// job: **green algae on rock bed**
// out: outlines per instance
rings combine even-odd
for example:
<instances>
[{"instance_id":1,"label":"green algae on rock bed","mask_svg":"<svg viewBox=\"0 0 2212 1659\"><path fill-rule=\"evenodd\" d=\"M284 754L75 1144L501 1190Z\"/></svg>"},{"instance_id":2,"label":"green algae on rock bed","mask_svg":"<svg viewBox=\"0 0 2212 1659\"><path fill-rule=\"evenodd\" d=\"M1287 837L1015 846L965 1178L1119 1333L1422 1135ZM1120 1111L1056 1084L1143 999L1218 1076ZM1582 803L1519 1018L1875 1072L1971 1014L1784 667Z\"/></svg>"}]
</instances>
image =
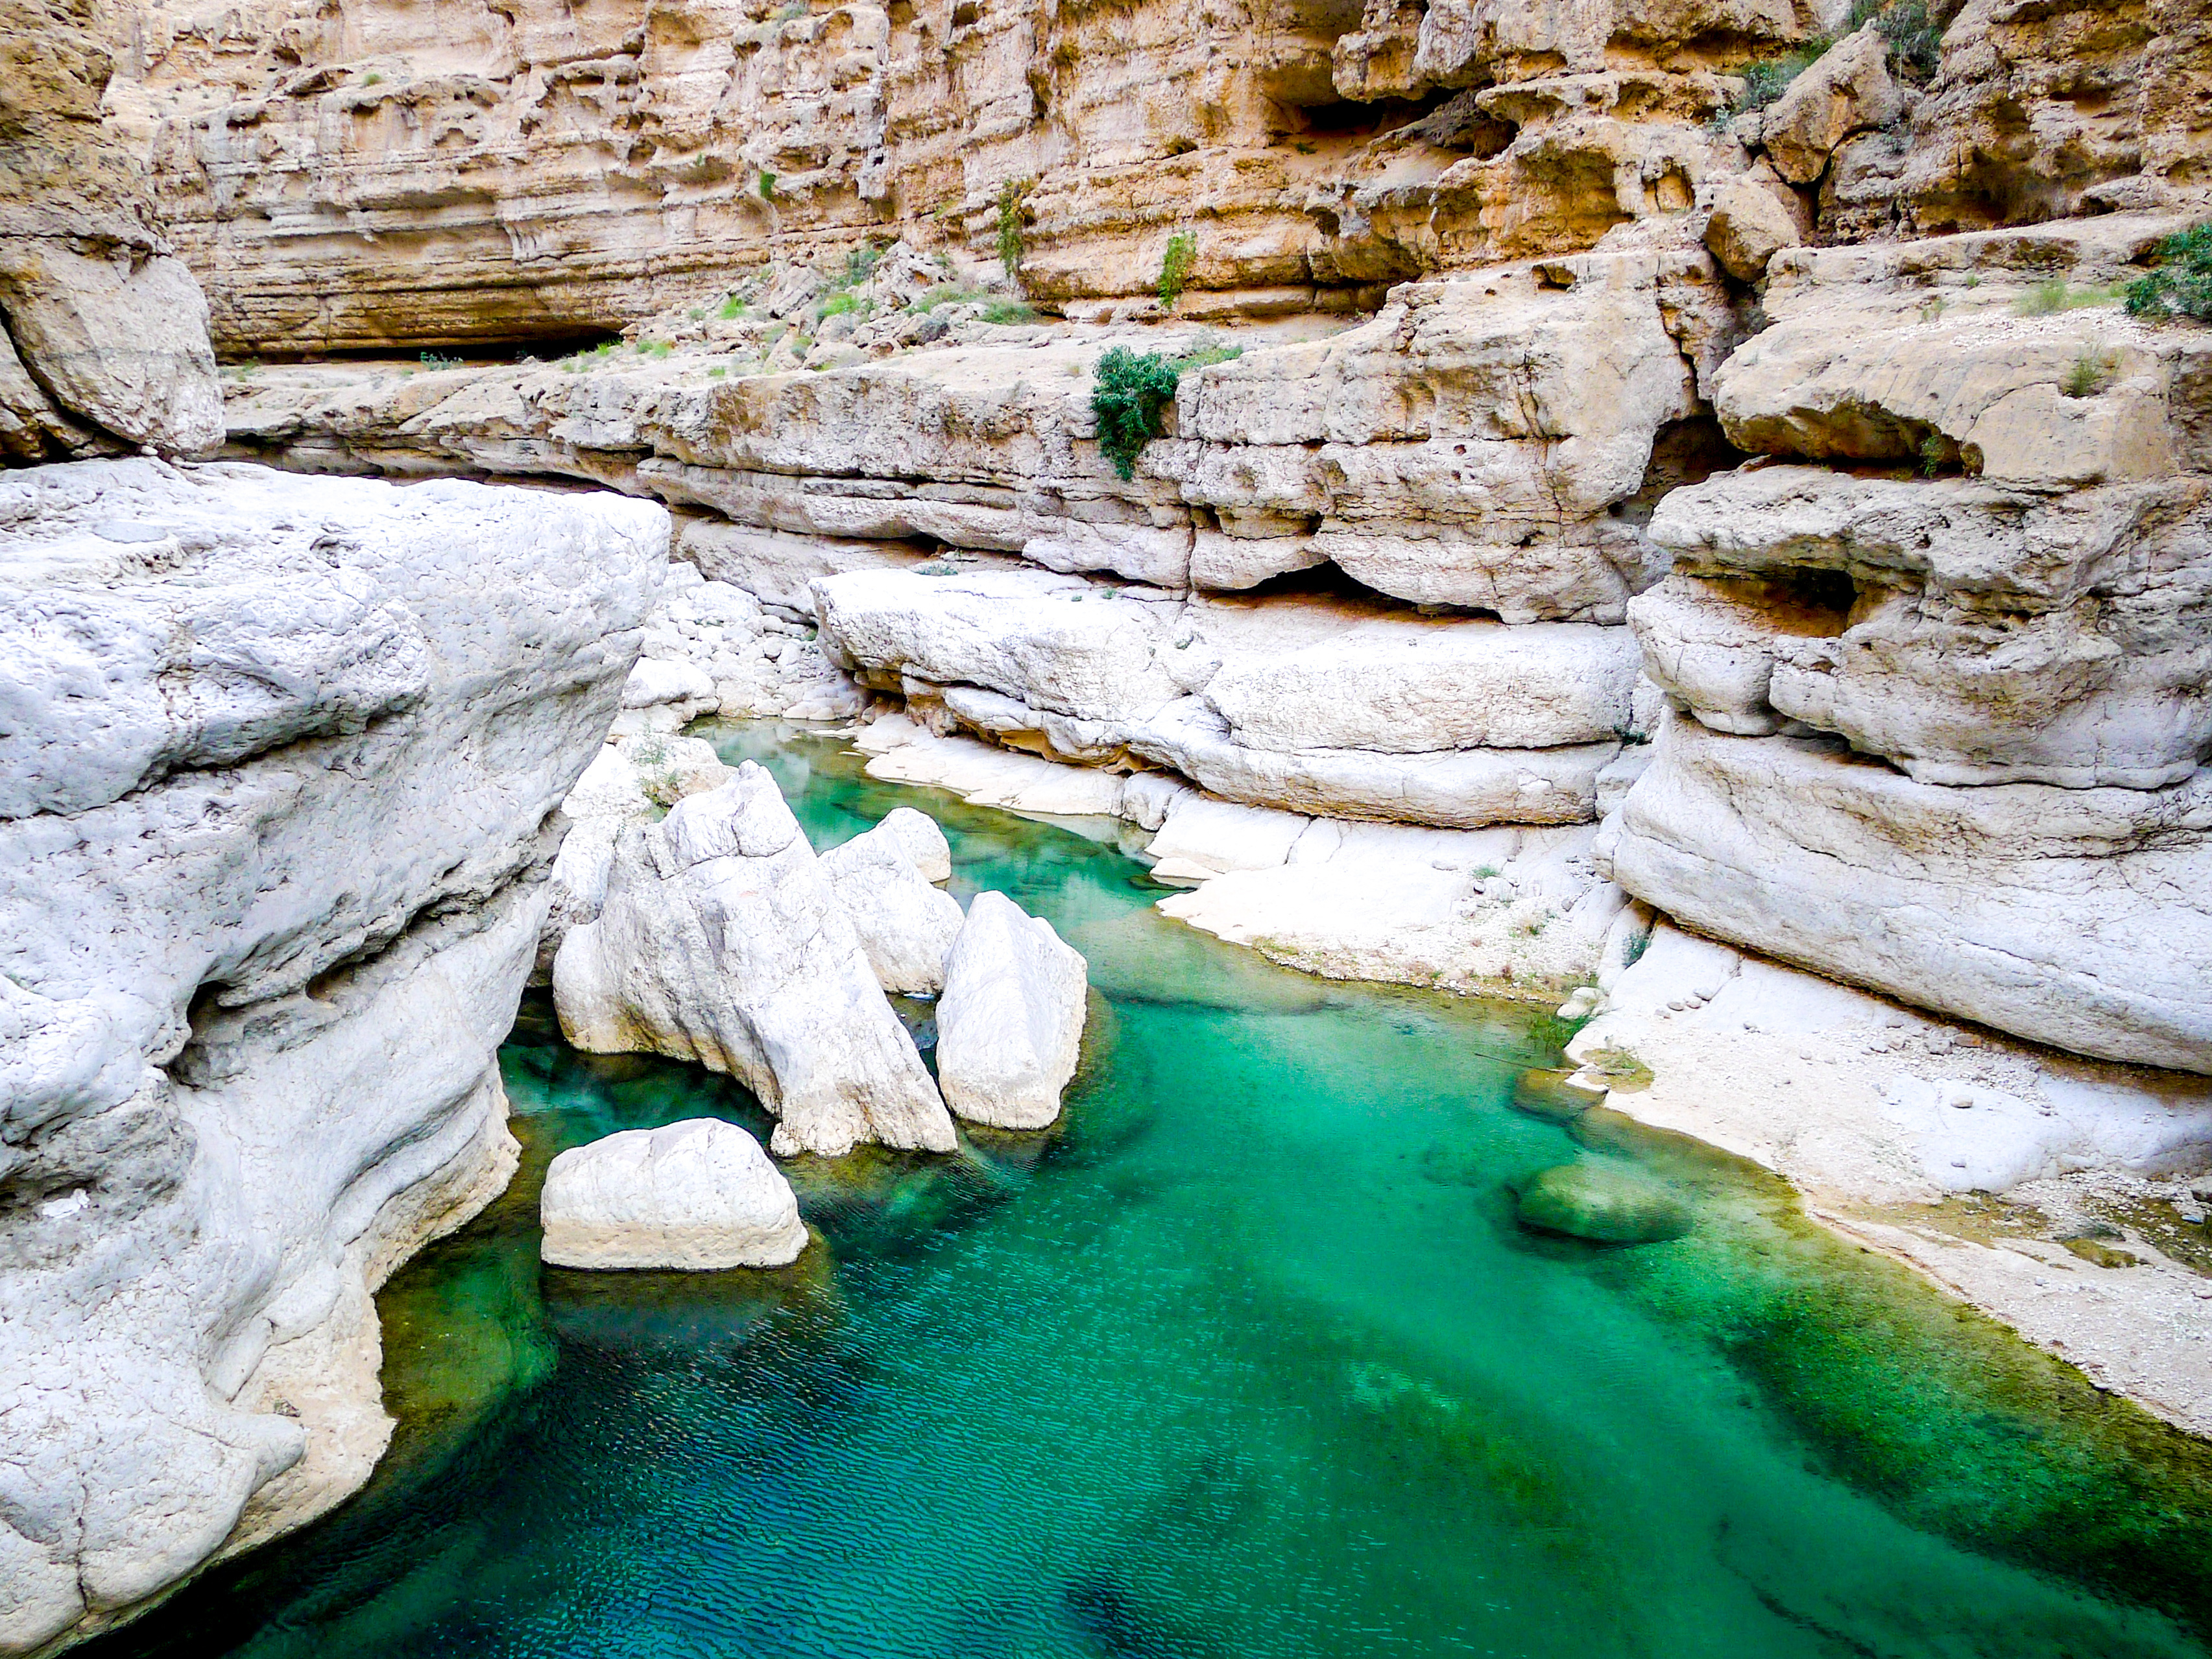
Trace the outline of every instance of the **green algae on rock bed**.
<instances>
[{"instance_id":1,"label":"green algae on rock bed","mask_svg":"<svg viewBox=\"0 0 2212 1659\"><path fill-rule=\"evenodd\" d=\"M1087 954L1107 1012L1061 1123L1045 1135L975 1137L951 1160L877 1153L790 1166L817 1243L793 1270L677 1278L541 1273L534 1261L536 1182L553 1150L613 1130L709 1112L764 1127L755 1105L728 1083L658 1060L593 1060L561 1048L533 1004L505 1054L527 1157L514 1191L471 1227L425 1252L386 1291L395 1453L363 1498L318 1527L223 1571L99 1650L102 1655L739 1656L1511 1654L1560 1659L2203 1654L2206 1453L1802 1216L1778 1181L1602 1110L1552 1122L1510 1107L1521 1072L1558 1063L1556 1025L1496 1005L1307 980L1164 921L1113 825L1042 826L860 777L857 757L829 742L744 728L720 737L773 765L817 845L844 839L898 804L924 805L952 835L957 890L1007 890ZM1574 1159L1662 1182L1696 1212L1683 1237L1620 1248L1527 1233L1513 1218L1513 1185Z\"/></svg>"}]
</instances>

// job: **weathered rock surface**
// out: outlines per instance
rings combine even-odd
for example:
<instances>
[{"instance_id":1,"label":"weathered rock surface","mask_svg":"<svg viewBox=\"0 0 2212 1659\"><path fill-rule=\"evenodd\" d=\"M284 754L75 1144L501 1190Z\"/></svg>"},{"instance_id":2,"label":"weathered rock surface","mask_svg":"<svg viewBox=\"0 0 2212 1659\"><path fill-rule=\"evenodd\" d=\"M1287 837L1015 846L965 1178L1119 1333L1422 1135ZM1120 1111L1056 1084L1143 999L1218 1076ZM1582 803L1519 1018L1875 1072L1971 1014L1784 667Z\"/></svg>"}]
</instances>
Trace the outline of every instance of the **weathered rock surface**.
<instances>
[{"instance_id":1,"label":"weathered rock surface","mask_svg":"<svg viewBox=\"0 0 2212 1659\"><path fill-rule=\"evenodd\" d=\"M6 1203L0 1209L0 1643L18 1652L117 1621L212 1559L301 1524L358 1488L385 1443L373 1291L401 1260L488 1201L514 1165L495 1053L509 1026L544 912L552 815L604 736L665 561L666 515L646 503L441 483L416 489L134 460L36 468L0 479L0 629L7 635L0 926Z\"/></svg>"},{"instance_id":2,"label":"weathered rock surface","mask_svg":"<svg viewBox=\"0 0 2212 1659\"><path fill-rule=\"evenodd\" d=\"M2212 1071L2212 769L2166 789L2066 788L2028 783L1962 789L1920 782L1825 738L1725 737L1679 719L1662 730L1653 763L1632 789L1601 844L1615 878L1638 896L1699 929L1918 1005L2080 1054L2195 1072Z\"/></svg>"},{"instance_id":3,"label":"weathered rock surface","mask_svg":"<svg viewBox=\"0 0 2212 1659\"><path fill-rule=\"evenodd\" d=\"M1923 781L1954 784L2020 781L2155 789L2187 780L2212 738L2212 483L2199 475L2051 494L1970 479L1909 480L1863 477L1802 466L1770 466L1724 476L1671 495L1654 518L1654 536L1675 550L1681 572L1633 603L1632 613L1652 677L1717 731L1772 732L1785 720L1838 732Z\"/></svg>"},{"instance_id":4,"label":"weathered rock surface","mask_svg":"<svg viewBox=\"0 0 2212 1659\"><path fill-rule=\"evenodd\" d=\"M0 6L0 463L127 452L142 447L173 456L210 454L223 441L223 416L203 295L190 270L173 255L150 204L144 167L113 125L103 119L101 100L113 62L91 0L9 0Z\"/></svg>"},{"instance_id":5,"label":"weathered rock surface","mask_svg":"<svg viewBox=\"0 0 2212 1659\"><path fill-rule=\"evenodd\" d=\"M1573 823L1594 817L1595 779L1634 724L1634 651L1623 629L1564 623L1511 627L1486 622L1427 620L1377 605L1324 600L1203 601L1025 571L958 576L856 571L816 584L825 648L862 678L954 725L1066 759L1095 763L1130 757L1170 767L1228 799L1303 811L1467 827L1499 822Z\"/></svg>"},{"instance_id":6,"label":"weathered rock surface","mask_svg":"<svg viewBox=\"0 0 2212 1659\"><path fill-rule=\"evenodd\" d=\"M817 647L811 627L769 613L752 593L725 581L703 579L694 564L678 563L647 631L641 660L625 694L625 708L642 712L631 721L641 728L672 731L703 713L732 717L825 720L850 717L866 707L866 696Z\"/></svg>"},{"instance_id":7,"label":"weathered rock surface","mask_svg":"<svg viewBox=\"0 0 2212 1659\"><path fill-rule=\"evenodd\" d=\"M933 821L911 808L898 808L876 827L821 855L820 864L831 890L852 919L865 952L881 985L889 992L933 996L944 988L946 958L963 927L963 917L958 902L933 884L951 875L949 844Z\"/></svg>"},{"instance_id":8,"label":"weathered rock surface","mask_svg":"<svg viewBox=\"0 0 2212 1659\"><path fill-rule=\"evenodd\" d=\"M751 1135L738 1126L715 1119L691 1119L653 1129L622 1132L558 1154L548 1169L541 1199L543 1260L555 1266L593 1269L666 1269L696 1271L787 1266L804 1250L809 1237L790 1185Z\"/></svg>"},{"instance_id":9,"label":"weathered rock surface","mask_svg":"<svg viewBox=\"0 0 2212 1659\"><path fill-rule=\"evenodd\" d=\"M1653 470L1711 471L1698 446L1697 374L1732 337L1735 323L1717 267L1694 246L1673 252L1584 256L1402 287L1373 320L1322 339L1256 336L1240 357L1183 373L1170 434L1149 446L1133 480L1121 481L1097 451L1091 376L1114 344L1176 354L1208 343L1194 333L983 328L972 340L869 362L809 356L810 373L759 373L760 359L732 348L659 360L622 355L566 368L264 370L232 400L234 444L313 469L551 474L611 483L731 521L685 544L708 574L747 582L774 604L798 601L793 538L830 538L817 556L831 569L882 569L900 562L886 544L1014 555L1057 571L1099 573L1164 588L1242 589L1280 574L1330 562L1367 588L1403 600L1491 611L1504 621L1620 622L1626 601L1664 568L1634 508Z\"/></svg>"},{"instance_id":10,"label":"weathered rock surface","mask_svg":"<svg viewBox=\"0 0 2212 1659\"><path fill-rule=\"evenodd\" d=\"M947 1106L966 1121L1003 1129L1037 1129L1051 1124L1060 1113L1061 1096L1079 1062L1087 1002L1087 970L1082 956L1063 943L1048 921L1027 915L1006 895L988 890L977 894L945 964L945 991L938 1006L938 1066Z\"/></svg>"},{"instance_id":11,"label":"weathered rock surface","mask_svg":"<svg viewBox=\"0 0 2212 1659\"><path fill-rule=\"evenodd\" d=\"M629 826L618 841L598 918L568 933L552 965L556 1006L565 1036L587 1053L660 1053L738 1078L778 1119L775 1150L840 1155L862 1141L945 1152L955 1143L943 1102L877 981L854 926L768 773L747 762L727 785L681 800L659 823Z\"/></svg>"}]
</instances>

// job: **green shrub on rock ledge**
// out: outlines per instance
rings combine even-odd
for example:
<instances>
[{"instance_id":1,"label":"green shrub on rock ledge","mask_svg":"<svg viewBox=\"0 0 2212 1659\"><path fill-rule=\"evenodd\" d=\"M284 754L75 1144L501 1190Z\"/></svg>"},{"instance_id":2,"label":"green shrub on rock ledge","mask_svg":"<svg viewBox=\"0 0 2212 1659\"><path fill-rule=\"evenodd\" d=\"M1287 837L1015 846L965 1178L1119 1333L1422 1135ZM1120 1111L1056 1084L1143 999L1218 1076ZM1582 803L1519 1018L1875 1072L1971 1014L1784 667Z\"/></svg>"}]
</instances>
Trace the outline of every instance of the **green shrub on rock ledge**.
<instances>
[{"instance_id":1,"label":"green shrub on rock ledge","mask_svg":"<svg viewBox=\"0 0 2212 1659\"><path fill-rule=\"evenodd\" d=\"M2207 222L2166 239L2159 248L2159 267L2127 288L2126 307L2132 315L2148 317L2176 314L2212 321L2212 222Z\"/></svg>"},{"instance_id":2,"label":"green shrub on rock ledge","mask_svg":"<svg viewBox=\"0 0 2212 1659\"><path fill-rule=\"evenodd\" d=\"M1123 481L1133 479L1135 463L1147 442L1161 434L1160 412L1174 397L1181 374L1187 369L1231 360L1241 355L1241 348L1209 348L1176 360L1158 353L1136 354L1121 346L1110 349L1098 361L1091 400L1101 451Z\"/></svg>"}]
</instances>

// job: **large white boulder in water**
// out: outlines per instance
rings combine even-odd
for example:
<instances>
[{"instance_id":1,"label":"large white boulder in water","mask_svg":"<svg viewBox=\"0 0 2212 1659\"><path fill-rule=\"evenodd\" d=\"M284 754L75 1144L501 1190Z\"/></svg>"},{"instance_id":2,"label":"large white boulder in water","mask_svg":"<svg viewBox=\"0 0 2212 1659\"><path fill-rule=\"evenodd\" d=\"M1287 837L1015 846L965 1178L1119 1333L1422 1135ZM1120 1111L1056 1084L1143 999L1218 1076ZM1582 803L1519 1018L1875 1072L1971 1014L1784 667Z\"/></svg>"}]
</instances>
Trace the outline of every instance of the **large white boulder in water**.
<instances>
[{"instance_id":1,"label":"large white boulder in water","mask_svg":"<svg viewBox=\"0 0 2212 1659\"><path fill-rule=\"evenodd\" d=\"M939 1079L948 1105L966 1121L1007 1129L1045 1127L1059 1115L1061 1095L1078 1063L1086 1009L1087 975L1084 957L1060 940L1048 921L1030 916L1000 892L979 893L947 962L945 986L938 1012Z\"/></svg>"},{"instance_id":2,"label":"large white boulder in water","mask_svg":"<svg viewBox=\"0 0 2212 1659\"><path fill-rule=\"evenodd\" d=\"M944 1103L874 975L854 925L769 773L748 761L727 785L682 799L662 823L629 827L618 844L598 919L568 932L553 963L556 1012L568 1041L589 1053L649 1052L694 1061L741 1079L780 1120L772 1144L778 1152L844 1153L860 1142L946 1152L957 1143Z\"/></svg>"},{"instance_id":3,"label":"large white boulder in water","mask_svg":"<svg viewBox=\"0 0 2212 1659\"><path fill-rule=\"evenodd\" d=\"M823 854L820 862L832 888L854 921L870 963L885 991L933 995L944 988L945 959L963 925L958 902L933 884L950 878L950 848L940 829L927 815L910 808L898 808L872 830Z\"/></svg>"},{"instance_id":4,"label":"large white boulder in water","mask_svg":"<svg viewBox=\"0 0 2212 1659\"><path fill-rule=\"evenodd\" d=\"M516 1163L498 1063L545 912L556 810L603 742L665 563L667 513L614 495L550 494L447 481L404 487L222 465L178 469L142 458L0 474L0 1652L30 1652L118 1622L209 1562L312 1520L361 1486L386 1444L374 1288L422 1243L464 1222L504 1186Z\"/></svg>"},{"instance_id":5,"label":"large white boulder in water","mask_svg":"<svg viewBox=\"0 0 2212 1659\"><path fill-rule=\"evenodd\" d=\"M707 1270L787 1265L805 1249L808 1236L790 1185L750 1133L731 1122L705 1118L617 1133L559 1154L550 1164L541 1197L542 1259L553 1265L579 1268Z\"/></svg>"}]
</instances>

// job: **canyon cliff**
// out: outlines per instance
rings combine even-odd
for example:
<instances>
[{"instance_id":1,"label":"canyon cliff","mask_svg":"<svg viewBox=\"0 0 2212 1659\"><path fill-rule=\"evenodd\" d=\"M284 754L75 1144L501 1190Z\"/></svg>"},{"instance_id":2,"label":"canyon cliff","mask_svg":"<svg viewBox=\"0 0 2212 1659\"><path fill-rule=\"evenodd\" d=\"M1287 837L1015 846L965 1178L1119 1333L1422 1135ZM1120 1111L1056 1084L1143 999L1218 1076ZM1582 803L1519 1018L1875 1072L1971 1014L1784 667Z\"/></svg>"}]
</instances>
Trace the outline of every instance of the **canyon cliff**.
<instances>
[{"instance_id":1,"label":"canyon cliff","mask_svg":"<svg viewBox=\"0 0 2212 1659\"><path fill-rule=\"evenodd\" d=\"M493 1055L558 895L549 818L613 726L622 745L702 713L860 717L872 771L1026 811L1130 820L1177 916L1304 969L1534 1000L1576 1019L1583 1089L1790 1175L1840 1227L1914 1262L2179 1422L2212 1431L2212 1366L2188 1340L2200 1274L2160 1256L2103 1325L2056 1315L1997 1251L1861 1212L1978 1190L2065 1211L2089 1181L2191 1174L2212 1149L2212 328L2137 305L2212 203L2212 20L2180 4L1822 8L1793 0L1577 4L713 6L175 5L51 3L9 15L0 216L0 453L40 466L0 480L15 661L8 1035L7 1375L23 1382L0 1423L29 1484L0 1494L13 1652L96 1626L357 1486L381 1444L370 1290L406 1252L483 1202L511 1162ZM1158 404L1133 453L1101 422L1137 353ZM678 577L653 609L672 517Z\"/></svg>"}]
</instances>

